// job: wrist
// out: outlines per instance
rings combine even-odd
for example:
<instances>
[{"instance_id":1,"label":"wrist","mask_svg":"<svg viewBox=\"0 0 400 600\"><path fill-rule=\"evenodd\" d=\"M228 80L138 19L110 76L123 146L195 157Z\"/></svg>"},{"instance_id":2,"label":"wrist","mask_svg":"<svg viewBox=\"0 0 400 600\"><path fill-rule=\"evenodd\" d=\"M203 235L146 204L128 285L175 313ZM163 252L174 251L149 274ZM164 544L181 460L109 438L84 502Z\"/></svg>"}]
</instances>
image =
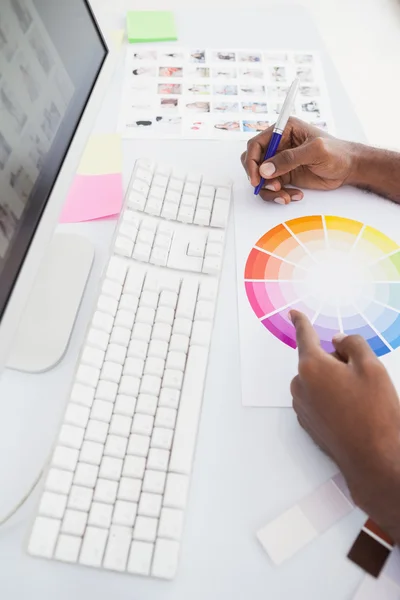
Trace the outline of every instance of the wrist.
<instances>
[{"instance_id":1,"label":"wrist","mask_svg":"<svg viewBox=\"0 0 400 600\"><path fill-rule=\"evenodd\" d=\"M349 174L343 184L345 184L357 187L363 187L368 184L368 175L370 158L369 155L372 149L362 144L351 142L347 142L347 151L349 156L350 164Z\"/></svg>"},{"instance_id":2,"label":"wrist","mask_svg":"<svg viewBox=\"0 0 400 600\"><path fill-rule=\"evenodd\" d=\"M379 449L375 449L359 464L357 469L351 469L352 473L346 478L355 504L365 512L398 543L400 543L400 437L396 436L395 440L389 444L384 442Z\"/></svg>"}]
</instances>

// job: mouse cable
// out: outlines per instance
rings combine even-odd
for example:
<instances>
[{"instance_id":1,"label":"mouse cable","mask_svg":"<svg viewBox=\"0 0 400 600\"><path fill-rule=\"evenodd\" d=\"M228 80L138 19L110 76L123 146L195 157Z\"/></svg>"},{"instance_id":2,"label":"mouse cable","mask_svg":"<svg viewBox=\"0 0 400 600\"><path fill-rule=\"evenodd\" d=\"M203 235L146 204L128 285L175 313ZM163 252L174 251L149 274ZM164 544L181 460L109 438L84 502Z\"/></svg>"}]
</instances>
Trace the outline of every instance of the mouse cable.
<instances>
[{"instance_id":1,"label":"mouse cable","mask_svg":"<svg viewBox=\"0 0 400 600\"><path fill-rule=\"evenodd\" d=\"M0 519L0 527L6 524L17 512L25 503L31 495L37 486L43 475L45 471L47 464L47 460L46 463L41 470L28 491L14 507L10 512Z\"/></svg>"}]
</instances>

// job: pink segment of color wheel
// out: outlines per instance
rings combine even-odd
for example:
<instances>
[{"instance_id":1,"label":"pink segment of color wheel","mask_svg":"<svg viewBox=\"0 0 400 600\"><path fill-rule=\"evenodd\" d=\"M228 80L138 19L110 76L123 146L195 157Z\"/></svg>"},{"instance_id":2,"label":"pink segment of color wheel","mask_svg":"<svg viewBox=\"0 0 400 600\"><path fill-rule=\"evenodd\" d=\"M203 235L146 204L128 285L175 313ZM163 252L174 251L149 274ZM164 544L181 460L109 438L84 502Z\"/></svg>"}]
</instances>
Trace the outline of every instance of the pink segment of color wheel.
<instances>
[{"instance_id":1,"label":"pink segment of color wheel","mask_svg":"<svg viewBox=\"0 0 400 600\"><path fill-rule=\"evenodd\" d=\"M292 348L296 347L295 330L288 316L290 309L296 309L306 314L311 321L319 337L322 348L329 352L334 351L332 337L340 331L350 335L357 334L363 336L378 357L400 347L400 245L375 228L354 220L336 216L311 215L294 219L277 225L265 233L255 244L249 254L245 268L245 289L250 305L261 324L278 339ZM345 269L351 276L344 276Z\"/></svg>"}]
</instances>

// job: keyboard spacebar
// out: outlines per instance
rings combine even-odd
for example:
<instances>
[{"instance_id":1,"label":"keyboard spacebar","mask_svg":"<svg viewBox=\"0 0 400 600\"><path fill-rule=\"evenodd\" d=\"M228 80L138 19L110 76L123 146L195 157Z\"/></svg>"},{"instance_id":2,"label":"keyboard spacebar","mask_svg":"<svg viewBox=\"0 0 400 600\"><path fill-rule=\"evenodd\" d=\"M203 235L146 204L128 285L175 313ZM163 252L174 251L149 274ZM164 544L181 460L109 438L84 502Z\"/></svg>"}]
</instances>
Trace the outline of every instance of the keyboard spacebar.
<instances>
[{"instance_id":1,"label":"keyboard spacebar","mask_svg":"<svg viewBox=\"0 0 400 600\"><path fill-rule=\"evenodd\" d=\"M188 355L185 372L185 377L182 390L169 468L169 471L190 475L191 471L199 421L207 366L208 352L208 348L197 346L191 346Z\"/></svg>"}]
</instances>

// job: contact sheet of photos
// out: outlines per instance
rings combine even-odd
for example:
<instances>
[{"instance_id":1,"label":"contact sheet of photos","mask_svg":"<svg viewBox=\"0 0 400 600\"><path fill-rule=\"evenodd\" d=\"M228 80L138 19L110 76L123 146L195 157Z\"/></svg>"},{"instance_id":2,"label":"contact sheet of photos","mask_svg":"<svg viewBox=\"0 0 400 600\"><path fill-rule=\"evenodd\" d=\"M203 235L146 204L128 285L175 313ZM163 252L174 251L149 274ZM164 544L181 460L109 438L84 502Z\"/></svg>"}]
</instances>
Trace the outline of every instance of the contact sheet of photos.
<instances>
[{"instance_id":1,"label":"contact sheet of photos","mask_svg":"<svg viewBox=\"0 0 400 600\"><path fill-rule=\"evenodd\" d=\"M144 49L129 46L127 50L119 129L123 137L144 138L246 139L268 127L275 122L289 87L295 77L300 78L300 86L294 111L295 115L326 130L333 131L331 111L322 68L318 55L306 51L296 52L288 51L187 49L176 47L149 46Z\"/></svg>"},{"instance_id":2,"label":"contact sheet of photos","mask_svg":"<svg viewBox=\"0 0 400 600\"><path fill-rule=\"evenodd\" d=\"M13 235L55 136L63 115L74 92L74 86L59 57L31 0L2 0L0 12L0 177L2 190L6 190L5 195L0 198L0 264L6 253Z\"/></svg>"}]
</instances>

